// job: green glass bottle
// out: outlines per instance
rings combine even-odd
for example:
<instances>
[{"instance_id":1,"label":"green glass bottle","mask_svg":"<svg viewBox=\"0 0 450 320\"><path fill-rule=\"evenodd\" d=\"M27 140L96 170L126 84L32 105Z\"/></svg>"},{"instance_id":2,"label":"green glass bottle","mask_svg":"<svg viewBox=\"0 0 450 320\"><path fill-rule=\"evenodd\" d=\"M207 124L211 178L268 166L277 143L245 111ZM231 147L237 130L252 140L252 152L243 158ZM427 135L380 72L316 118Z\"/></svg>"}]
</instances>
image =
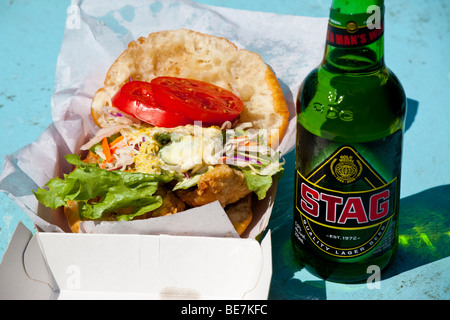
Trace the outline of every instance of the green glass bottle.
<instances>
[{"instance_id":1,"label":"green glass bottle","mask_svg":"<svg viewBox=\"0 0 450 320\"><path fill-rule=\"evenodd\" d=\"M398 79L384 64L384 1L376 0L334 0L330 12L325 53L322 63L305 78L299 90L297 101L296 181L295 188L293 242L294 250L301 263L311 272L329 281L344 282L364 281L377 270L382 270L394 257L398 244L398 224L402 146L406 105L405 93Z\"/></svg>"}]
</instances>

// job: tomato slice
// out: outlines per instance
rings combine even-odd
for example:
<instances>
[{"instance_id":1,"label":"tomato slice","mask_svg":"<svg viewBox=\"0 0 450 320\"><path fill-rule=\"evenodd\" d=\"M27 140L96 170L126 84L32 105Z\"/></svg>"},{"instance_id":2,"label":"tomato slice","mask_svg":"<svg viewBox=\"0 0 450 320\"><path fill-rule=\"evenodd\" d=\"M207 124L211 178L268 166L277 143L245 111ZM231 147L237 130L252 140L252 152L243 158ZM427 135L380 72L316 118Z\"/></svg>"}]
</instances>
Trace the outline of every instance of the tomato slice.
<instances>
[{"instance_id":1,"label":"tomato slice","mask_svg":"<svg viewBox=\"0 0 450 320\"><path fill-rule=\"evenodd\" d=\"M170 77L158 77L151 81L154 97L158 104L168 111L176 113L193 120L202 121L209 124L221 124L227 121L231 121L238 117L243 108L243 102L234 94L227 90L211 84L201 81L189 79Z\"/></svg>"},{"instance_id":2,"label":"tomato slice","mask_svg":"<svg viewBox=\"0 0 450 320\"><path fill-rule=\"evenodd\" d=\"M112 99L113 106L126 113L140 120L158 127L173 127L186 125L194 122L192 120L181 115L164 109L159 106L154 98L151 84L149 82L137 81L132 81L127 83L116 93Z\"/></svg>"}]
</instances>

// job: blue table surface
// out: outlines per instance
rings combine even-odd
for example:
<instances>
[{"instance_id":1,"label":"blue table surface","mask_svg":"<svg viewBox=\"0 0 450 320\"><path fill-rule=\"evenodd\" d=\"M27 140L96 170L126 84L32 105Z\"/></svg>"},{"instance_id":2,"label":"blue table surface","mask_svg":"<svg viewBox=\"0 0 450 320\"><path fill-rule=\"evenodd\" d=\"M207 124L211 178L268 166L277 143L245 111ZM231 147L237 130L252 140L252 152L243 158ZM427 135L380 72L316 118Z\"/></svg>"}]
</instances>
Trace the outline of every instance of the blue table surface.
<instances>
[{"instance_id":1,"label":"blue table surface","mask_svg":"<svg viewBox=\"0 0 450 320\"><path fill-rule=\"evenodd\" d=\"M448 274L450 250L450 133L447 93L450 89L450 36L450 3L446 0L386 0L385 62L396 74L404 86L408 99L408 109L403 159L401 197L400 249L396 261L383 275L382 287L377 290L368 290L365 285L340 285L322 281L310 275L297 264L291 254L290 240L292 213L294 158L292 152L286 156L286 173L279 186L270 225L272 231L273 253L274 257L272 287L269 298L277 299L450 299L450 278ZM0 129L0 163L8 155L35 140L52 122L50 101L54 88L54 77L57 58L63 37L69 0L1 0L0 5ZM331 0L245 0L202 0L198 3L248 10L314 17L328 17ZM32 221L4 193L0 193L0 259L3 254L19 221L33 231Z\"/></svg>"}]
</instances>

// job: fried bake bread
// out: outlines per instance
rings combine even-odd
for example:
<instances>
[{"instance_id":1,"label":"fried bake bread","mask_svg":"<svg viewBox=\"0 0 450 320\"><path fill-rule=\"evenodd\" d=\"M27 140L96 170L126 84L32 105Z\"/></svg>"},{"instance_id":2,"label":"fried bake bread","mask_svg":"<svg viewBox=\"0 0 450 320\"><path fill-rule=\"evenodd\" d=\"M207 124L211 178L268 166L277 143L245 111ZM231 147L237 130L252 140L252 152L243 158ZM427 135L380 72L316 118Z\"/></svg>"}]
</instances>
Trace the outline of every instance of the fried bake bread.
<instances>
[{"instance_id":1,"label":"fried bake bread","mask_svg":"<svg viewBox=\"0 0 450 320\"><path fill-rule=\"evenodd\" d=\"M130 43L128 47L112 65L107 73L103 88L97 91L92 101L91 114L96 124L100 127L114 126L114 118L109 117L104 111L104 106L111 106L111 99L114 95L129 79L149 82L153 79L160 76L168 76L186 78L204 81L218 86L228 90L239 96L245 105L239 119L239 123L252 122L255 129L275 130L270 134L272 146L276 146L286 132L289 114L282 90L274 73L258 54L239 48L227 39L184 29L168 31L163 31L152 33L147 37L142 37Z\"/></svg>"}]
</instances>

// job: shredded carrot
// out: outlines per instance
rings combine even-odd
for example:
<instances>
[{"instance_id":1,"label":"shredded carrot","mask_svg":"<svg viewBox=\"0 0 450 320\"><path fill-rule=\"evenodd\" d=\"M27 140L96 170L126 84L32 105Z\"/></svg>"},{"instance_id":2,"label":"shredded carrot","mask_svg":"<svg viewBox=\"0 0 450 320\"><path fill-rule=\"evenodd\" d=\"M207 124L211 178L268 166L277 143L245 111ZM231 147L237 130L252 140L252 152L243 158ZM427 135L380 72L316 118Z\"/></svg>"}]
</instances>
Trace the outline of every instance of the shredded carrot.
<instances>
[{"instance_id":1,"label":"shredded carrot","mask_svg":"<svg viewBox=\"0 0 450 320\"><path fill-rule=\"evenodd\" d=\"M123 137L125 136L119 136L119 137L114 140L114 141L109 144L111 154L115 154L114 153L118 146L116 145L125 138Z\"/></svg>"},{"instance_id":2,"label":"shredded carrot","mask_svg":"<svg viewBox=\"0 0 450 320\"><path fill-rule=\"evenodd\" d=\"M254 146L259 145L256 142L252 141L245 141L238 144L241 146Z\"/></svg>"},{"instance_id":3,"label":"shredded carrot","mask_svg":"<svg viewBox=\"0 0 450 320\"><path fill-rule=\"evenodd\" d=\"M226 156L223 156L219 161L219 163L225 163L225 161L230 157Z\"/></svg>"},{"instance_id":4,"label":"shredded carrot","mask_svg":"<svg viewBox=\"0 0 450 320\"><path fill-rule=\"evenodd\" d=\"M108 143L107 138L103 138L102 142L102 146L103 152L105 156L107 162L109 163L113 161L114 159L114 158L111 154L110 148Z\"/></svg>"},{"instance_id":5,"label":"shredded carrot","mask_svg":"<svg viewBox=\"0 0 450 320\"><path fill-rule=\"evenodd\" d=\"M124 139L124 136L119 136L119 137L114 140L114 141L109 144L110 148L114 147L114 146Z\"/></svg>"}]
</instances>

